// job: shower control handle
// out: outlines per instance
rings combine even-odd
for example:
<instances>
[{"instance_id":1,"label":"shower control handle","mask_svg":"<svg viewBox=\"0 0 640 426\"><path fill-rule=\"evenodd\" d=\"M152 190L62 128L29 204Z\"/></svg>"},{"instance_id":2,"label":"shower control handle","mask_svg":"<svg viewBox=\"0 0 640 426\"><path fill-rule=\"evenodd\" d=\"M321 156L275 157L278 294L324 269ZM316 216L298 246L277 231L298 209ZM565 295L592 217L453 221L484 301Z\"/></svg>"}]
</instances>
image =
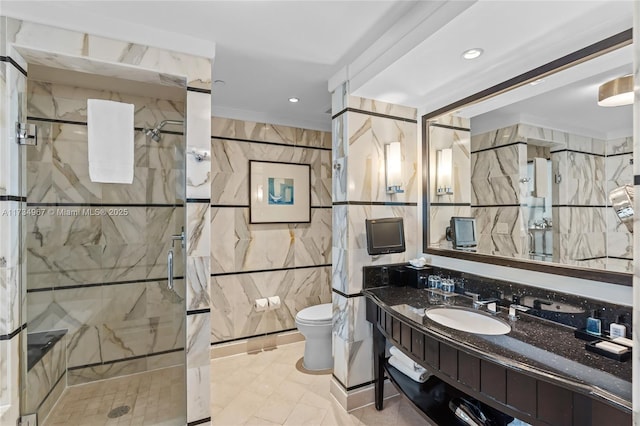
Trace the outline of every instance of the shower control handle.
<instances>
[{"instance_id":1,"label":"shower control handle","mask_svg":"<svg viewBox=\"0 0 640 426\"><path fill-rule=\"evenodd\" d=\"M170 248L167 255L167 263L168 285L168 289L172 290L174 287L174 277L173 254L173 250L174 249Z\"/></svg>"}]
</instances>

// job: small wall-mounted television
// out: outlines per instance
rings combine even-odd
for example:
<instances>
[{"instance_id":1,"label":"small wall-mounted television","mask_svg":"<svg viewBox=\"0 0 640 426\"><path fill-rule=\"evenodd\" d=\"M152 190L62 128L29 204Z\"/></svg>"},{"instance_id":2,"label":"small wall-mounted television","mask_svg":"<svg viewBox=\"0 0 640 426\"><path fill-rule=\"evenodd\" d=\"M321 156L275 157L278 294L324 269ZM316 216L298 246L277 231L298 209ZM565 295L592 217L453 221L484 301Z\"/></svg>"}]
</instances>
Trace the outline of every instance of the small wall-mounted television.
<instances>
[{"instance_id":1,"label":"small wall-mounted television","mask_svg":"<svg viewBox=\"0 0 640 426\"><path fill-rule=\"evenodd\" d=\"M450 221L450 225L446 230L446 239L452 241L454 249L473 250L477 245L476 219L472 217L451 217Z\"/></svg>"},{"instance_id":2,"label":"small wall-mounted television","mask_svg":"<svg viewBox=\"0 0 640 426\"><path fill-rule=\"evenodd\" d=\"M369 219L365 220L366 226L367 248L369 255L376 255L392 253L400 253L406 251L404 233L403 218L399 217L391 218Z\"/></svg>"}]
</instances>

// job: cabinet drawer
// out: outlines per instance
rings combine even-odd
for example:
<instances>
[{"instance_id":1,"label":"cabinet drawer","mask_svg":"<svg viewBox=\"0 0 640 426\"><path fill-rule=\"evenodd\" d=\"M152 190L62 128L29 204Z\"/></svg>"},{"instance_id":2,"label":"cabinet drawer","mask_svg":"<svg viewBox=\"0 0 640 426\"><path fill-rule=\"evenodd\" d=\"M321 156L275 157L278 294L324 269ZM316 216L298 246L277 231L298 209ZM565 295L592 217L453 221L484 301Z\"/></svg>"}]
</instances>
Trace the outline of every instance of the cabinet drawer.
<instances>
[{"instance_id":1,"label":"cabinet drawer","mask_svg":"<svg viewBox=\"0 0 640 426\"><path fill-rule=\"evenodd\" d=\"M506 370L502 367L486 361L481 361L481 392L485 393L500 402L506 402Z\"/></svg>"},{"instance_id":2,"label":"cabinet drawer","mask_svg":"<svg viewBox=\"0 0 640 426\"><path fill-rule=\"evenodd\" d=\"M458 381L476 391L479 391L480 387L480 360L473 356L460 351L458 353Z\"/></svg>"}]
</instances>

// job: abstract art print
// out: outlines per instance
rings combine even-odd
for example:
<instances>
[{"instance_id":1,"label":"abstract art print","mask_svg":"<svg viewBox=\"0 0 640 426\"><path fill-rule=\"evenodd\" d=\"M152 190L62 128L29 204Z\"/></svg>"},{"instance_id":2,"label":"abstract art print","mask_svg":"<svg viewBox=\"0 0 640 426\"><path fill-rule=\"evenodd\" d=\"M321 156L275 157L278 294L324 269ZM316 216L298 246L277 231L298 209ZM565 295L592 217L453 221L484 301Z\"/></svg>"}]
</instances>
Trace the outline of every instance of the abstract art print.
<instances>
[{"instance_id":1,"label":"abstract art print","mask_svg":"<svg viewBox=\"0 0 640 426\"><path fill-rule=\"evenodd\" d=\"M250 223L254 224L261 223L310 223L310 165L304 164L277 162L269 162L250 160L249 165Z\"/></svg>"}]
</instances>

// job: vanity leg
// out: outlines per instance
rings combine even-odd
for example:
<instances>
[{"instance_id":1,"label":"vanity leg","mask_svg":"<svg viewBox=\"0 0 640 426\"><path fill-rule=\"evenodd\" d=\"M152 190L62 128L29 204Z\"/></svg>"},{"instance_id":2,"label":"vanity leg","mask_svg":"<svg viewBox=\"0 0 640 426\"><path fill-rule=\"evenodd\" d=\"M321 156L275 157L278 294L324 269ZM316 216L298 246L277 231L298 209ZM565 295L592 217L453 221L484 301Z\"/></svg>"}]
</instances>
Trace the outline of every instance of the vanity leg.
<instances>
[{"instance_id":1,"label":"vanity leg","mask_svg":"<svg viewBox=\"0 0 640 426\"><path fill-rule=\"evenodd\" d=\"M384 380L385 345L386 340L375 323L373 326L373 338L374 360L374 379L375 401L375 406L378 411L383 410Z\"/></svg>"}]
</instances>

